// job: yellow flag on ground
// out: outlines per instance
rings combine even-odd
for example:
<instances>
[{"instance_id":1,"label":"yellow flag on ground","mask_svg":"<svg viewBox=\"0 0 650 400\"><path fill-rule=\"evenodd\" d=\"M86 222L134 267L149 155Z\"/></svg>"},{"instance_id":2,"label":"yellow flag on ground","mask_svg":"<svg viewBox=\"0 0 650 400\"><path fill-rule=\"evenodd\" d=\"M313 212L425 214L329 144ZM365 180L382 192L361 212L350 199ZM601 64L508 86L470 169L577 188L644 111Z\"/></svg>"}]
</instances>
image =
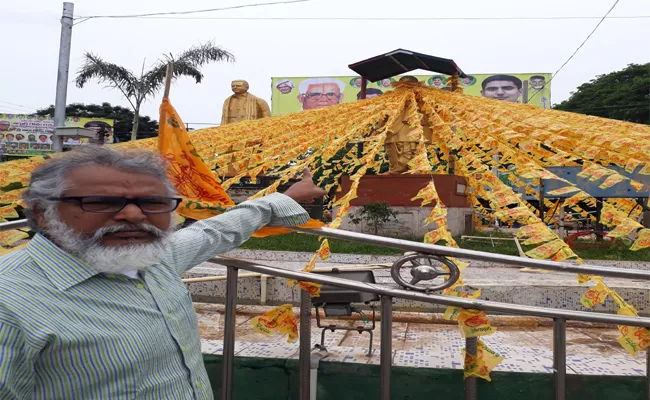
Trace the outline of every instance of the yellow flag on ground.
<instances>
[{"instance_id":1,"label":"yellow flag on ground","mask_svg":"<svg viewBox=\"0 0 650 400\"><path fill-rule=\"evenodd\" d=\"M167 98L164 98L160 108L160 114L158 148L161 154L169 163L168 175L183 200L177 211L183 216L198 220L208 218L222 213L235 204L219 183L210 169L203 161L192 143L180 117ZM252 236L259 237L288 233L292 232L286 228L276 227L264 227ZM315 220L311 219L300 228L319 228L325 224Z\"/></svg>"},{"instance_id":2,"label":"yellow flag on ground","mask_svg":"<svg viewBox=\"0 0 650 400\"><path fill-rule=\"evenodd\" d=\"M251 320L251 324L254 330L267 336L271 336L275 332L276 332L282 335L288 334L287 342L290 343L295 342L298 338L297 322L291 304L285 304L275 308L259 316L255 317Z\"/></svg>"}]
</instances>

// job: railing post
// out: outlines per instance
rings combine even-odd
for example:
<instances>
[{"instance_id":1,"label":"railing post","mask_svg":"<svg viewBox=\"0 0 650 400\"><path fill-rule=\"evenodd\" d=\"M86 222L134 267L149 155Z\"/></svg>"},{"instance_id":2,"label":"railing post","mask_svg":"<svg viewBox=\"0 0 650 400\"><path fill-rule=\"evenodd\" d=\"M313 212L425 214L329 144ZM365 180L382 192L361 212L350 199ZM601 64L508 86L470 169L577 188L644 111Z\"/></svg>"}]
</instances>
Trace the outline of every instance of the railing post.
<instances>
[{"instance_id":1,"label":"railing post","mask_svg":"<svg viewBox=\"0 0 650 400\"><path fill-rule=\"evenodd\" d=\"M299 400L310 400L310 368L311 346L311 297L306 291L300 290L301 294L300 313L299 361Z\"/></svg>"},{"instance_id":2,"label":"railing post","mask_svg":"<svg viewBox=\"0 0 650 400\"><path fill-rule=\"evenodd\" d=\"M646 351L646 395L648 400L650 400L650 348L647 348Z\"/></svg>"},{"instance_id":3,"label":"railing post","mask_svg":"<svg viewBox=\"0 0 650 400\"><path fill-rule=\"evenodd\" d=\"M566 320L557 318L555 317L553 327L553 380L554 400L565 400L566 369Z\"/></svg>"},{"instance_id":4,"label":"railing post","mask_svg":"<svg viewBox=\"0 0 650 400\"><path fill-rule=\"evenodd\" d=\"M238 269L233 267L227 267L226 295L226 300L224 326L223 364L221 388L221 400L232 400L232 388L234 361L235 333L236 309Z\"/></svg>"},{"instance_id":5,"label":"railing post","mask_svg":"<svg viewBox=\"0 0 650 400\"><path fill-rule=\"evenodd\" d=\"M392 357L392 297L384 295L381 295L381 302L380 349L380 400L391 400L391 379Z\"/></svg>"},{"instance_id":6,"label":"railing post","mask_svg":"<svg viewBox=\"0 0 650 400\"><path fill-rule=\"evenodd\" d=\"M476 377L469 377L465 379L464 383L465 387L465 400L477 400L477 386ZM473 357L477 357L478 349L478 337L465 338L465 350L467 354Z\"/></svg>"}]
</instances>

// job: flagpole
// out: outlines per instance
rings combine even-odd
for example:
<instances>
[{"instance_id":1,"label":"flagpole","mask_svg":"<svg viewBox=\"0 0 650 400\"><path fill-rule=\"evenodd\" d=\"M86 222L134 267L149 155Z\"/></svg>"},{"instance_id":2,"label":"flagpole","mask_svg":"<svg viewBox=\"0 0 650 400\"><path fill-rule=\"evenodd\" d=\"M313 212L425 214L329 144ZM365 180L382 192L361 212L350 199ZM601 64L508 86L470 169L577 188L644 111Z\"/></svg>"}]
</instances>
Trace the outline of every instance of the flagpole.
<instances>
[{"instance_id":1,"label":"flagpole","mask_svg":"<svg viewBox=\"0 0 650 400\"><path fill-rule=\"evenodd\" d=\"M173 75L173 63L171 60L167 65L165 81L164 98L168 98L170 93L171 83L171 82Z\"/></svg>"}]
</instances>

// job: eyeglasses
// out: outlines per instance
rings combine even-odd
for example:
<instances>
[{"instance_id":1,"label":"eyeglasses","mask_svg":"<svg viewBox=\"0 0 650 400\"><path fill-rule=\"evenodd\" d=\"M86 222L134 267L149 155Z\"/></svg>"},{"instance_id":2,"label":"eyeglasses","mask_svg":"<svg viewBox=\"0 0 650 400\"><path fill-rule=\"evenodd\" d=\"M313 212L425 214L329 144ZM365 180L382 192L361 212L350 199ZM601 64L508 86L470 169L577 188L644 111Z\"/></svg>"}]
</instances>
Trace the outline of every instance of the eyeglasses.
<instances>
[{"instance_id":1,"label":"eyeglasses","mask_svg":"<svg viewBox=\"0 0 650 400\"><path fill-rule=\"evenodd\" d=\"M341 95L333 92L324 93L314 92L310 92L312 93L307 93L306 96L307 97L312 100L317 100L324 96L331 100L332 99L339 99L340 96Z\"/></svg>"},{"instance_id":2,"label":"eyeglasses","mask_svg":"<svg viewBox=\"0 0 650 400\"><path fill-rule=\"evenodd\" d=\"M144 214L158 214L169 213L175 210L183 199L172 197L161 197L157 196L153 197L129 198L112 196L71 196L69 197L51 197L47 200L60 201L72 201L77 202L83 211L95 213L118 213L129 204L134 204L140 208Z\"/></svg>"}]
</instances>

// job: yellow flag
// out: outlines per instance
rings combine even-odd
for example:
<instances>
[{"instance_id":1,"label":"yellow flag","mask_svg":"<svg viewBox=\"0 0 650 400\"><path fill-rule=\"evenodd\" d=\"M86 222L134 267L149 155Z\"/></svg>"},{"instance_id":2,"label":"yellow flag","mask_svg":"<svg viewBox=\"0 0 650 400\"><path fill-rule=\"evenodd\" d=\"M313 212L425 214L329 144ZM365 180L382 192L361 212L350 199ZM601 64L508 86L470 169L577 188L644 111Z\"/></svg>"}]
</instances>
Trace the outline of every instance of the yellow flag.
<instances>
[{"instance_id":1,"label":"yellow flag","mask_svg":"<svg viewBox=\"0 0 650 400\"><path fill-rule=\"evenodd\" d=\"M234 205L234 203L219 183L212 172L203 161L190 140L184 124L180 117L167 98L164 98L160 108L160 118L158 148L161 154L169 163L168 176L183 199L178 211L183 216L199 220L221 214ZM259 237L288 233L292 232L286 228L276 227L264 227L252 236ZM319 228L325 224L311 219L301 228Z\"/></svg>"},{"instance_id":2,"label":"yellow flag","mask_svg":"<svg viewBox=\"0 0 650 400\"><path fill-rule=\"evenodd\" d=\"M639 231L637 239L630 248L630 250L635 251L645 248L646 248L650 247L650 229L641 229L643 230Z\"/></svg>"},{"instance_id":3,"label":"yellow flag","mask_svg":"<svg viewBox=\"0 0 650 400\"><path fill-rule=\"evenodd\" d=\"M18 230L9 230L0 232L0 244L4 245L8 247L14 245L17 241L28 238L29 234L25 232Z\"/></svg>"},{"instance_id":4,"label":"yellow flag","mask_svg":"<svg viewBox=\"0 0 650 400\"><path fill-rule=\"evenodd\" d=\"M286 304L275 308L259 316L255 317L251 320L251 324L254 330L266 336L270 336L276 332L282 335L288 334L287 343L294 343L298 338L297 322L291 304Z\"/></svg>"},{"instance_id":5,"label":"yellow flag","mask_svg":"<svg viewBox=\"0 0 650 400\"><path fill-rule=\"evenodd\" d=\"M611 291L601 280L595 286L586 291L580 299L580 302L587 308L592 308L596 305L602 304L606 299L608 295Z\"/></svg>"},{"instance_id":6,"label":"yellow flag","mask_svg":"<svg viewBox=\"0 0 650 400\"><path fill-rule=\"evenodd\" d=\"M489 320L484 311L474 310L462 310L457 318L461 334L463 338L483 336L493 334L497 328L491 327Z\"/></svg>"},{"instance_id":7,"label":"yellow flag","mask_svg":"<svg viewBox=\"0 0 650 400\"><path fill-rule=\"evenodd\" d=\"M467 353L465 349L463 349L464 365L464 378L472 377L476 377L491 381L489 374L496 366L504 360L504 357L488 347L480 338L477 345L477 352L476 356L472 356Z\"/></svg>"}]
</instances>

